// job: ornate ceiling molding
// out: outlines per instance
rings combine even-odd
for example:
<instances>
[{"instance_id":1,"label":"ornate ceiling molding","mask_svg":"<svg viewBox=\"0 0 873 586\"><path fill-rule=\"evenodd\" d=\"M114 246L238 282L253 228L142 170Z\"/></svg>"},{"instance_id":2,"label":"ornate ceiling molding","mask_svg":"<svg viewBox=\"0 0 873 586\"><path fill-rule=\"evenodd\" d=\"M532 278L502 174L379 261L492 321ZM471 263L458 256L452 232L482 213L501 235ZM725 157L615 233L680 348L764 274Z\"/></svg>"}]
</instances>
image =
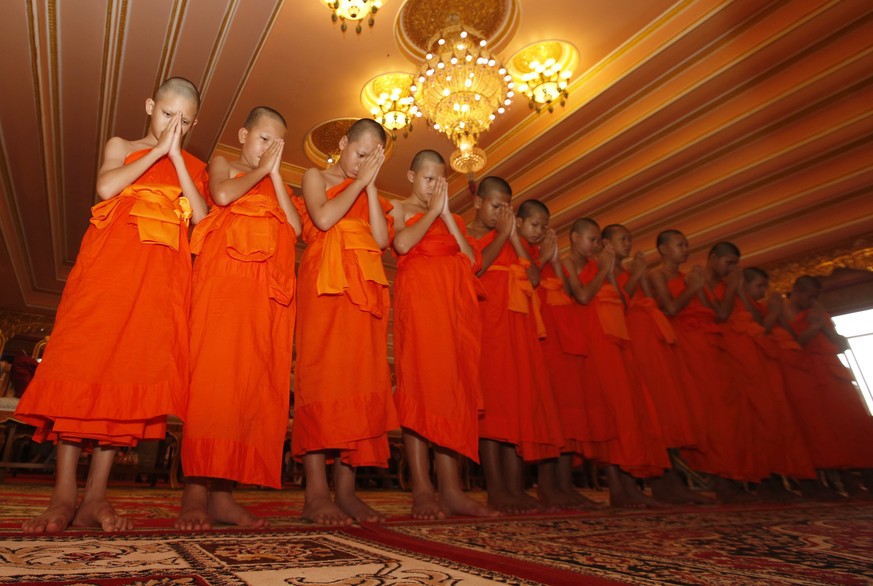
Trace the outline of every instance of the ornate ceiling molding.
<instances>
[{"instance_id":1,"label":"ornate ceiling molding","mask_svg":"<svg viewBox=\"0 0 873 586\"><path fill-rule=\"evenodd\" d=\"M772 290L783 293L789 292L793 286L795 280L801 276L828 277L837 269L847 269L865 271L873 273L873 240L867 239L858 239L850 245L832 250L808 255L799 259L774 265L766 268L770 277L770 286Z\"/></svg>"}]
</instances>

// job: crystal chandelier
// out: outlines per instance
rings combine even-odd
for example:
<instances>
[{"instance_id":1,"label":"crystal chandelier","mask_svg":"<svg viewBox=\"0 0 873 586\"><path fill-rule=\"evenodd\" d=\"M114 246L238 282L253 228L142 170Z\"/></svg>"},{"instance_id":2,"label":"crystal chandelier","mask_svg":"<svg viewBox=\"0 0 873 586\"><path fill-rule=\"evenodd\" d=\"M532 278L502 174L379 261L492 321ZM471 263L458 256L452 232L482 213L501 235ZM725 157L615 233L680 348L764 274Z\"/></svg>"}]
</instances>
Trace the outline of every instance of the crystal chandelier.
<instances>
[{"instance_id":1,"label":"crystal chandelier","mask_svg":"<svg viewBox=\"0 0 873 586\"><path fill-rule=\"evenodd\" d=\"M356 25L355 30L359 35L362 31L361 21L369 16L367 23L371 27L375 24L374 16L383 4L383 0L321 0L322 3L331 9L333 22L341 21L341 29L344 33L348 28L346 20L356 21Z\"/></svg>"},{"instance_id":2,"label":"crystal chandelier","mask_svg":"<svg viewBox=\"0 0 873 586\"><path fill-rule=\"evenodd\" d=\"M394 72L380 75L368 81L361 93L361 101L364 107L368 109L376 121L392 132L403 129L405 137L412 128L412 119L422 115L415 104L411 90L413 83L413 75L408 73Z\"/></svg>"},{"instance_id":3,"label":"crystal chandelier","mask_svg":"<svg viewBox=\"0 0 873 586\"><path fill-rule=\"evenodd\" d=\"M508 60L507 67L517 85L517 89L528 97L530 107L538 112L544 107L553 112L555 102L565 105L568 94L567 86L579 61L579 53L573 45L564 41L548 40L535 43L521 49Z\"/></svg>"},{"instance_id":4,"label":"crystal chandelier","mask_svg":"<svg viewBox=\"0 0 873 586\"><path fill-rule=\"evenodd\" d=\"M500 61L486 47L487 42L478 31L458 25L448 27L433 37L428 43L428 52L412 89L417 106L435 129L447 135L459 149L450 158L452 169L464 173L473 173L482 169L485 163L485 152L476 147L481 133L488 129L491 123L512 101L514 82Z\"/></svg>"}]
</instances>

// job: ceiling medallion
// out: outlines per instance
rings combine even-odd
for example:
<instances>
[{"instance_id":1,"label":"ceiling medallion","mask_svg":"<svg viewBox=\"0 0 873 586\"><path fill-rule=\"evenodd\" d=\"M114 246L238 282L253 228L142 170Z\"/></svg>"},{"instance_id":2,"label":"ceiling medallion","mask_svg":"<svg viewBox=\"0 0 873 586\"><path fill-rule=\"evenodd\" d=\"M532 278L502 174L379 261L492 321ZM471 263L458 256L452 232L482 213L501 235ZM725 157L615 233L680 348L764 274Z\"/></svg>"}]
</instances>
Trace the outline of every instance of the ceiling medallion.
<instances>
[{"instance_id":1,"label":"ceiling medallion","mask_svg":"<svg viewBox=\"0 0 873 586\"><path fill-rule=\"evenodd\" d=\"M393 72L380 75L368 81L361 93L361 103L373 116L375 120L392 132L392 138L396 139L395 131L402 130L405 138L411 130L413 118L422 116L410 91L413 84L413 74L398 72Z\"/></svg>"},{"instance_id":2,"label":"ceiling medallion","mask_svg":"<svg viewBox=\"0 0 873 586\"><path fill-rule=\"evenodd\" d=\"M394 27L394 36L402 53L412 62L418 64L424 59L431 38L448 25L461 23L480 32L488 41L492 51L498 52L508 44L517 29L520 19L520 0L479 0L472 2L465 0L408 0L399 8Z\"/></svg>"},{"instance_id":3,"label":"ceiling medallion","mask_svg":"<svg viewBox=\"0 0 873 586\"><path fill-rule=\"evenodd\" d=\"M339 147L339 142L348 132L352 126L359 118L339 118L323 122L309 131L304 140L304 151L308 159L320 167L327 167L337 162L340 154ZM387 161L393 152L395 142L389 138L385 146L385 157Z\"/></svg>"},{"instance_id":4,"label":"ceiling medallion","mask_svg":"<svg viewBox=\"0 0 873 586\"><path fill-rule=\"evenodd\" d=\"M462 153L472 153L481 133L489 128L491 123L511 102L513 81L500 61L487 47L487 42L478 31L454 24L431 38L425 62L420 68L413 90L416 104L433 128L447 135ZM484 167L484 152L480 148L475 157L452 156L452 168L459 172L468 173ZM462 168L455 167L454 161L475 161L475 165L466 165Z\"/></svg>"},{"instance_id":5,"label":"ceiling medallion","mask_svg":"<svg viewBox=\"0 0 873 586\"><path fill-rule=\"evenodd\" d=\"M530 108L539 112L545 107L551 113L556 102L563 106L567 103L569 81L579 62L579 52L571 43L558 40L547 40L528 45L514 54L507 63L507 68L516 84L518 91L528 96Z\"/></svg>"},{"instance_id":6,"label":"ceiling medallion","mask_svg":"<svg viewBox=\"0 0 873 586\"><path fill-rule=\"evenodd\" d=\"M346 21L354 21L356 24L355 30L359 35L362 31L361 21L369 16L367 22L370 27L374 26L376 13L383 6L383 0L319 0L332 11L332 19L335 24L338 20L341 24L341 30L346 33L348 26Z\"/></svg>"}]
</instances>

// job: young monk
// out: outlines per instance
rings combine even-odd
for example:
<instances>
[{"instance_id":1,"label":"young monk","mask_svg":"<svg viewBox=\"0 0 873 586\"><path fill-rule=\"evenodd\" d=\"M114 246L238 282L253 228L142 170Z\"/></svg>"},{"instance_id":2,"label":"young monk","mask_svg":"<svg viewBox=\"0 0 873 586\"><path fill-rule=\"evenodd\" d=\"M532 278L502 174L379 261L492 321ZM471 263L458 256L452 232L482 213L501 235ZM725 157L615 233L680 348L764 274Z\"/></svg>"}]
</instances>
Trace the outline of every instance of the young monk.
<instances>
[{"instance_id":1,"label":"young monk","mask_svg":"<svg viewBox=\"0 0 873 586\"><path fill-rule=\"evenodd\" d=\"M706 435L694 450L682 450L683 457L692 468L713 475L713 489L722 502L748 502L751 498L736 481L756 481L761 478L749 467L748 438L739 436L737 390L731 387L727 371L728 357L723 349L722 328L716 322L716 314L706 290L706 274L703 267L696 266L686 275L680 268L688 258L688 240L680 231L671 229L661 232L656 239L662 264L650 273L650 281L655 298L664 313L671 318L684 364L689 371L699 392L700 401L689 405L695 410L694 417L702 423Z\"/></svg>"},{"instance_id":2,"label":"young monk","mask_svg":"<svg viewBox=\"0 0 873 586\"><path fill-rule=\"evenodd\" d=\"M610 504L617 507L636 508L655 505L654 501L639 490L634 478L655 478L660 476L671 466L648 390L641 382L630 353L629 337L624 313L626 302L617 284L615 272L616 254L610 243L601 244L601 229L593 219L582 218L574 221L570 236L570 255L563 261L570 293L578 303L590 306L596 316L587 332L592 369L587 375L597 380L607 395L615 420L617 434L614 440L606 442L604 458L610 465L607 470L610 489Z\"/></svg>"},{"instance_id":3,"label":"young monk","mask_svg":"<svg viewBox=\"0 0 873 586\"><path fill-rule=\"evenodd\" d=\"M771 474L801 478L814 479L816 474L785 392L784 380L776 358L768 358L769 349L764 330L754 319L744 302L743 272L738 266L741 250L731 242L719 242L710 249L707 265L707 279L717 317L723 323L722 340L729 362L728 375L732 386L737 392L737 400L746 410L738 417L745 427L741 432L743 441L748 441L752 446L748 451L750 466L762 480L756 493L760 497L780 501L796 499L796 495L785 490L782 477L770 478Z\"/></svg>"},{"instance_id":4,"label":"young monk","mask_svg":"<svg viewBox=\"0 0 873 586\"><path fill-rule=\"evenodd\" d=\"M797 336L812 378L817 388L813 405L799 404L798 409L804 414L814 413L831 429L839 430L839 434L823 445L811 446L814 461L818 467L845 471L862 470L869 486L861 487L851 474L841 474L845 490L849 495L869 497L873 488L873 449L873 419L853 383L853 375L840 361L837 354L848 346L846 340L837 333L819 298L822 287L818 278L803 275L796 280L786 307L786 317Z\"/></svg>"},{"instance_id":5,"label":"young monk","mask_svg":"<svg viewBox=\"0 0 873 586\"><path fill-rule=\"evenodd\" d=\"M840 429L821 419L817 404L818 389L802 348L798 343L786 317L787 313L783 296L773 292L766 301L769 279L767 272L757 267L743 268L743 286L739 296L751 316L760 326L768 358L775 357L784 381L784 388L791 412L797 424L796 431L800 437L790 435L786 439L790 446L799 445L805 449L814 468L826 470L832 462L831 455L840 453L841 437ZM842 497L838 493L822 484L818 478L794 477L804 497L820 500L834 500Z\"/></svg>"},{"instance_id":6,"label":"young monk","mask_svg":"<svg viewBox=\"0 0 873 586\"><path fill-rule=\"evenodd\" d=\"M301 215L303 236L307 246L298 268L295 409L292 437L292 455L303 460L306 483L303 517L318 524L347 525L357 521L378 522L384 517L362 501L355 493L355 468L359 466L386 467L390 455L386 433L398 426L387 359L387 333L389 309L388 283L381 260L382 250L390 244L392 223L387 215L392 206L378 195L375 181L384 159L385 129L372 119L361 119L339 140L340 160L326 169L307 169L302 181L303 201L294 200ZM334 460L335 503L331 498L326 469L329 460Z\"/></svg>"},{"instance_id":7,"label":"young monk","mask_svg":"<svg viewBox=\"0 0 873 586\"><path fill-rule=\"evenodd\" d=\"M549 409L542 404L542 399L548 396L548 378L538 339L545 334L539 313L539 305L533 287L539 283L539 272L532 260L530 249L518 236L516 219L511 208L511 188L504 179L490 175L481 181L474 202L477 217L467 226L482 257L482 266L478 275L488 297L480 305L483 321L483 339L480 370L485 411L479 422L480 454L485 472L489 505L502 513L521 513L542 509L543 505L525 492L521 462L557 458L560 452L560 436L549 425ZM557 419L550 419L553 427Z\"/></svg>"},{"instance_id":8,"label":"young monk","mask_svg":"<svg viewBox=\"0 0 873 586\"><path fill-rule=\"evenodd\" d=\"M92 217L62 297L53 334L36 375L16 410L16 418L37 427L34 437L37 441L50 440L57 444L57 465L54 490L48 510L23 524L24 531L35 533L62 531L70 525L120 531L132 528L130 520L119 515L107 500L106 486L116 450L147 439L164 439L167 413L184 415L188 383L187 320L190 301L191 258L187 238L188 220L197 222L207 214L207 205L200 192L205 180L205 164L182 150L180 141L195 124L200 102L198 91L190 81L172 77L161 84L154 96L144 102L149 125L145 137L131 141L114 136L106 144L95 190L102 201L92 208ZM77 504L76 468L83 448L94 449L83 499Z\"/></svg>"},{"instance_id":9,"label":"young monk","mask_svg":"<svg viewBox=\"0 0 873 586\"><path fill-rule=\"evenodd\" d=\"M412 516L417 519L440 519L453 515L490 516L499 514L464 494L459 473L459 455L478 461L478 417L482 402L479 380L479 358L481 347L481 321L475 273L481 258L468 240L461 218L449 210L444 158L434 150L422 150L413 159L407 177L412 185L412 195L391 210L395 232L393 247L399 257L395 281L394 340L397 387L394 395L408 460L413 499ZM430 479L429 443L433 445L439 490L438 497Z\"/></svg>"},{"instance_id":10,"label":"young monk","mask_svg":"<svg viewBox=\"0 0 873 586\"><path fill-rule=\"evenodd\" d=\"M585 410L582 395L582 369L580 364L586 351L579 321L571 310L574 302L567 296L559 259L556 234L549 227L550 212L546 205L536 200L527 200L519 206L516 222L518 235L530 245L533 260L540 269L540 283L536 290L546 334L540 341L548 374L550 395L546 404L550 408L552 402L560 425L562 452L558 458L542 460L538 464L537 497L546 508L592 508L598 505L575 490L572 477L574 461L581 462L583 455L583 443L588 437L585 430Z\"/></svg>"},{"instance_id":11,"label":"young monk","mask_svg":"<svg viewBox=\"0 0 873 586\"><path fill-rule=\"evenodd\" d=\"M626 226L611 224L603 228L601 236L603 241L611 246L615 254L616 283L627 300L627 328L630 340L631 354L643 383L650 393L655 413L669 454L674 457L679 449L696 447L703 433L688 406L697 399L693 381L682 367L673 327L653 298L647 277L648 270L643 253L639 252L633 257L628 271L622 263L631 256L632 236ZM688 489L673 469L668 469L662 477L650 479L653 497L658 501L679 504L709 503L709 499Z\"/></svg>"},{"instance_id":12,"label":"young monk","mask_svg":"<svg viewBox=\"0 0 873 586\"><path fill-rule=\"evenodd\" d=\"M231 162L219 155L209 163L209 193L215 206L193 232L191 250L199 256L194 266L191 322L191 386L181 450L186 482L177 529L210 529L214 522L261 528L267 520L256 518L232 498L233 481L281 488L282 446L287 431L294 318L294 267L296 234L300 232L300 220L279 172L286 128L284 117L269 107L257 107L251 111L239 132L240 158Z\"/></svg>"}]
</instances>

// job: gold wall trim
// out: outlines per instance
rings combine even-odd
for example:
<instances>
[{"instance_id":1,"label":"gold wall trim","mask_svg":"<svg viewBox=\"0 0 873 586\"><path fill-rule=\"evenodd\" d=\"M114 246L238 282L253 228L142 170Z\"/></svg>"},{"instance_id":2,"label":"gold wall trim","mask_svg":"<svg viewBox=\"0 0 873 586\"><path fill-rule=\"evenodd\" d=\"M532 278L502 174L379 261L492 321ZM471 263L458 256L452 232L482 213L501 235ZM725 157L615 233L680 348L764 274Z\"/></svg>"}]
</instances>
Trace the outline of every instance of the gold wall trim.
<instances>
[{"instance_id":1,"label":"gold wall trim","mask_svg":"<svg viewBox=\"0 0 873 586\"><path fill-rule=\"evenodd\" d=\"M824 277L830 276L836 269L848 269L864 271L873 273L873 240L865 238L829 251L811 254L796 260L765 267L770 276L770 286L772 290L779 292L789 292L798 277L805 275Z\"/></svg>"}]
</instances>

